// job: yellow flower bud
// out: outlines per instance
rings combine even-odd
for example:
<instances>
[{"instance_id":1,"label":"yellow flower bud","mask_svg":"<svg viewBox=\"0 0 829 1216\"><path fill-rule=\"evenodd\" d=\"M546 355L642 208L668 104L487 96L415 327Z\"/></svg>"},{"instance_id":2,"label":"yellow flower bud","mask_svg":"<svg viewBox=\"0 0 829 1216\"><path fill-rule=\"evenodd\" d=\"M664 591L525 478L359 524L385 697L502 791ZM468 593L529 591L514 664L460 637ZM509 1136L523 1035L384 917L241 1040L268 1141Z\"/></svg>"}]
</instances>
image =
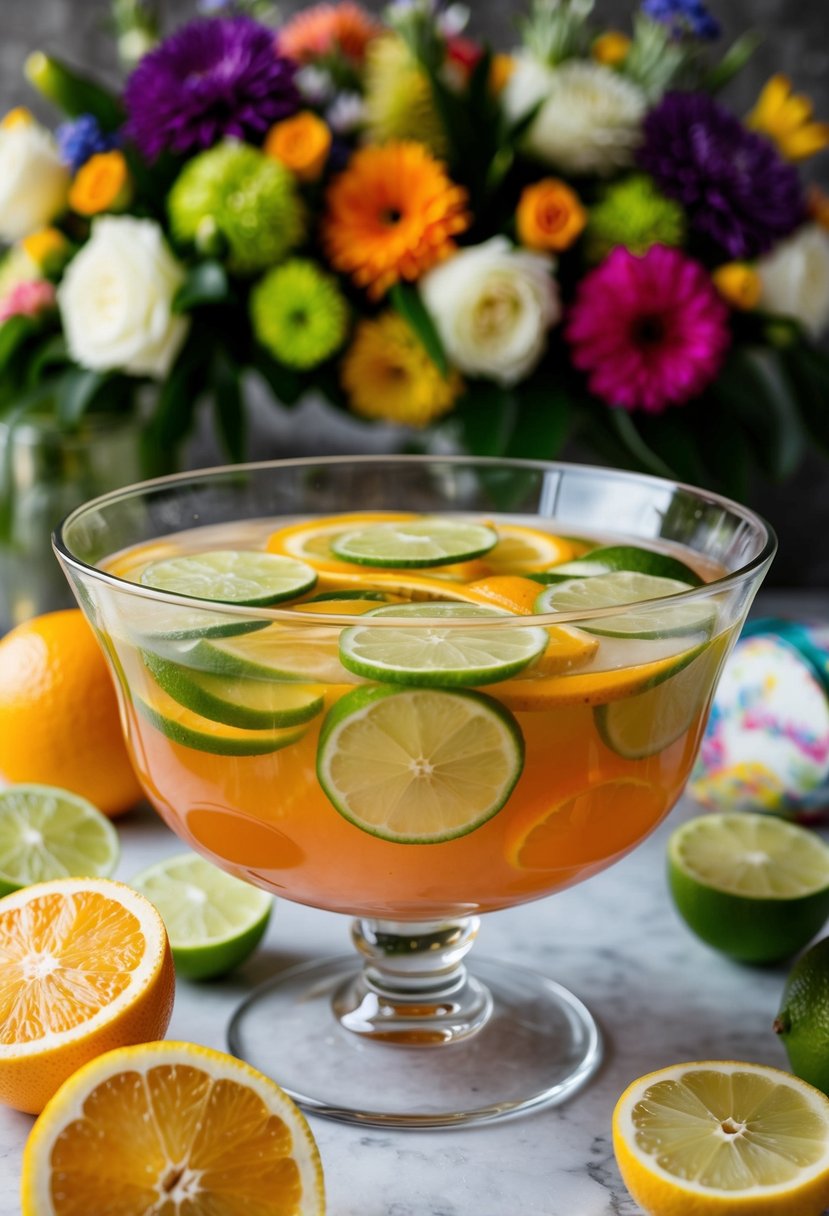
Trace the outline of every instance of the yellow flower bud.
<instances>
[{"instance_id":1,"label":"yellow flower bud","mask_svg":"<svg viewBox=\"0 0 829 1216\"><path fill-rule=\"evenodd\" d=\"M21 126L30 126L34 124L34 118L31 112L25 107L20 106L14 108L6 114L0 123L0 128L8 130Z\"/></svg>"},{"instance_id":2,"label":"yellow flower bud","mask_svg":"<svg viewBox=\"0 0 829 1216\"><path fill-rule=\"evenodd\" d=\"M720 295L732 308L742 311L750 311L756 308L762 296L762 281L757 271L747 263L733 262L721 266L713 272L713 282Z\"/></svg>"},{"instance_id":3,"label":"yellow flower bud","mask_svg":"<svg viewBox=\"0 0 829 1216\"><path fill-rule=\"evenodd\" d=\"M775 74L765 85L754 108L746 118L747 125L770 139L785 158L794 161L806 159L829 146L829 123L813 121L813 105L807 96L794 94L792 83L788 77L782 74Z\"/></svg>"},{"instance_id":4,"label":"yellow flower bud","mask_svg":"<svg viewBox=\"0 0 829 1216\"><path fill-rule=\"evenodd\" d=\"M69 202L71 209L84 216L93 216L102 212L123 210L128 206L132 195L132 183L125 158L120 151L114 150L93 155L77 173L70 189Z\"/></svg>"},{"instance_id":5,"label":"yellow flower bud","mask_svg":"<svg viewBox=\"0 0 829 1216\"><path fill-rule=\"evenodd\" d=\"M611 67L617 66L624 62L630 50L631 40L627 35L620 31L611 30L601 35L594 40L591 49L592 56L598 63Z\"/></svg>"},{"instance_id":6,"label":"yellow flower bud","mask_svg":"<svg viewBox=\"0 0 829 1216\"><path fill-rule=\"evenodd\" d=\"M59 270L68 256L70 249L69 241L57 228L47 227L41 229L22 239L21 244L26 254L41 271L50 274Z\"/></svg>"}]
</instances>

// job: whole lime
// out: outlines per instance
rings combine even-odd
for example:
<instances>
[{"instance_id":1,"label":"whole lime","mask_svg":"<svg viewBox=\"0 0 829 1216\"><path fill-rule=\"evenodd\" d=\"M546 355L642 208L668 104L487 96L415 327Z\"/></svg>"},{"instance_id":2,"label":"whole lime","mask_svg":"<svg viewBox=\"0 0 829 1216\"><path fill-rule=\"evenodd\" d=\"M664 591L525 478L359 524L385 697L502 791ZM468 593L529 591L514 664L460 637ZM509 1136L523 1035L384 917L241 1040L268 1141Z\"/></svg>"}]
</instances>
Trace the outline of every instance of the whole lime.
<instances>
[{"instance_id":1,"label":"whole lime","mask_svg":"<svg viewBox=\"0 0 829 1216\"><path fill-rule=\"evenodd\" d=\"M829 1095L829 936L809 949L795 964L787 980L778 1014L772 1027L783 1041L793 1073Z\"/></svg>"}]
</instances>

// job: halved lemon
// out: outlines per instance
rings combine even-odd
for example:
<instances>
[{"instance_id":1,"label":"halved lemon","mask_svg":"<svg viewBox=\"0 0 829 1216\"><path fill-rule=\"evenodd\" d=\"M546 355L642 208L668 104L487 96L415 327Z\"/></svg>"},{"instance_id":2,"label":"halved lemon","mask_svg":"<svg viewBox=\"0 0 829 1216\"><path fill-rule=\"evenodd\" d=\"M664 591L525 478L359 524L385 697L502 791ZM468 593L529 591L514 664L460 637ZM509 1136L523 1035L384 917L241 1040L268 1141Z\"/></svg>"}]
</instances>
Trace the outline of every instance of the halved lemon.
<instances>
[{"instance_id":1,"label":"halved lemon","mask_svg":"<svg viewBox=\"0 0 829 1216\"><path fill-rule=\"evenodd\" d=\"M618 1100L613 1117L613 1145L622 1178L634 1199L649 1216L821 1216L829 1202L829 1098L799 1079L776 1069L752 1063L708 1061L670 1066L634 1081Z\"/></svg>"},{"instance_id":2,"label":"halved lemon","mask_svg":"<svg viewBox=\"0 0 829 1216\"><path fill-rule=\"evenodd\" d=\"M153 1042L106 1053L73 1075L47 1105L32 1131L24 1153L21 1188L22 1216L105 1216L145 1216L149 1213L189 1216L235 1216L242 1213L266 1213L270 1216L324 1216L324 1184L319 1153L307 1122L289 1097L271 1080L234 1057L188 1042Z\"/></svg>"},{"instance_id":3,"label":"halved lemon","mask_svg":"<svg viewBox=\"0 0 829 1216\"><path fill-rule=\"evenodd\" d=\"M123 884L101 878L65 878L30 886L0 899L0 1101L22 1111L38 1113L63 1082L83 1063L112 1048L163 1037L171 1016L174 992L174 967L165 929L159 913L144 897Z\"/></svg>"}]
</instances>

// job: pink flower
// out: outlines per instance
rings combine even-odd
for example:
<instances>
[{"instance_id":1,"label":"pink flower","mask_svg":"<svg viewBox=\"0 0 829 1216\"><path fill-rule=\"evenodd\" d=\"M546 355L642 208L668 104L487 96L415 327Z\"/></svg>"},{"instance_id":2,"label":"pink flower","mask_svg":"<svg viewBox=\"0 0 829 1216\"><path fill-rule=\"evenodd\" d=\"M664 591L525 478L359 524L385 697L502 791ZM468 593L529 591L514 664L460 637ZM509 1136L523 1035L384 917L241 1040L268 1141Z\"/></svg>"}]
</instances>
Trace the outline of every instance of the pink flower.
<instances>
[{"instance_id":1,"label":"pink flower","mask_svg":"<svg viewBox=\"0 0 829 1216\"><path fill-rule=\"evenodd\" d=\"M641 258L619 246L579 285L566 330L574 365L588 374L589 391L612 406L658 414L673 405L683 404L703 391L717 377L730 342L729 313L704 267L674 248L655 244Z\"/></svg>"},{"instance_id":2,"label":"pink flower","mask_svg":"<svg viewBox=\"0 0 829 1216\"><path fill-rule=\"evenodd\" d=\"M0 303L0 324L12 317L21 315L32 317L55 307L56 295L54 286L46 280L38 279L24 281L15 285Z\"/></svg>"}]
</instances>

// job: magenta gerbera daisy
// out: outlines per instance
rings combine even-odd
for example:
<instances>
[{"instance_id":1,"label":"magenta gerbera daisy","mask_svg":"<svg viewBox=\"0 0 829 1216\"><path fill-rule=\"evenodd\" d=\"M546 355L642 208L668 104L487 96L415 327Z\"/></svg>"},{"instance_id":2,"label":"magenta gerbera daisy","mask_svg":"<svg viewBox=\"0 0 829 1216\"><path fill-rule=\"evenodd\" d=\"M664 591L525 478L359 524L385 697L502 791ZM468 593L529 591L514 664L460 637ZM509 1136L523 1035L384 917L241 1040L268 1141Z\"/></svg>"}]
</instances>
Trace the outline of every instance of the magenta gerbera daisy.
<instances>
[{"instance_id":1,"label":"magenta gerbera daisy","mask_svg":"<svg viewBox=\"0 0 829 1216\"><path fill-rule=\"evenodd\" d=\"M127 82L124 99L127 114L126 133L146 158L153 161L165 150L180 154L204 150L228 136L257 143L274 123L296 112L301 102L294 82L296 65L277 50L273 31L245 15L192 21L143 58Z\"/></svg>"},{"instance_id":2,"label":"magenta gerbera daisy","mask_svg":"<svg viewBox=\"0 0 829 1216\"><path fill-rule=\"evenodd\" d=\"M619 246L580 283L565 332L575 366L587 374L590 391L611 406L657 414L674 405L682 404L701 393L718 374L730 342L729 314L704 267L677 249L656 244L640 257Z\"/></svg>"}]
</instances>

